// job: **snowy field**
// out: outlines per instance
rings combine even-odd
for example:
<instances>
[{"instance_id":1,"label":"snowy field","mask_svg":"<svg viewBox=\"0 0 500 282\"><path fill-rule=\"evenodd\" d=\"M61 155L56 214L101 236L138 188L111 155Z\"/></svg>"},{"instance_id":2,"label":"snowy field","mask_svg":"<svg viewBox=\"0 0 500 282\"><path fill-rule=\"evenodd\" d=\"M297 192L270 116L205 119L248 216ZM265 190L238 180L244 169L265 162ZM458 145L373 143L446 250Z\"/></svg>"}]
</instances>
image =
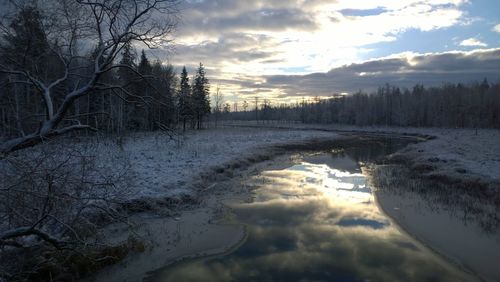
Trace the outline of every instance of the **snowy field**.
<instances>
[{"instance_id":1,"label":"snowy field","mask_svg":"<svg viewBox=\"0 0 500 282\"><path fill-rule=\"evenodd\" d=\"M207 180L211 174L223 174L230 178L235 164L256 162L264 156L272 157L274 145L298 143L314 139L334 139L353 132L369 132L395 134L414 134L437 137L431 140L411 145L397 154L410 161L413 166L428 174L445 175L452 178L468 180L478 180L489 183L498 183L500 175L500 130L480 130L476 136L474 129L435 129L380 127L360 127L329 125L280 124L257 124L253 122L244 122L232 123L226 122L224 126L200 131L191 131L173 138L161 133L138 133L120 137L113 137L84 139L65 147L78 150L83 155L91 157L96 168L102 175L125 174L116 188L122 195L121 200L125 201L144 198L178 198L184 195L194 195L195 191L211 184ZM36 147L22 152L29 155L40 148ZM71 139L62 139L56 142L66 143Z\"/></svg>"},{"instance_id":2,"label":"snowy field","mask_svg":"<svg viewBox=\"0 0 500 282\"><path fill-rule=\"evenodd\" d=\"M179 143L174 142L162 143L162 138L155 135L129 137L121 150L113 149L117 153L130 156L132 168L135 174L137 197L158 197L165 196L174 197L199 191L191 188L199 187L200 182L207 187L212 182L203 183L202 175L224 168L232 172L226 165L262 154L271 153L273 145L297 143L317 138L341 138L351 132L373 132L383 134L412 134L437 137L434 139L409 146L399 153L409 158L415 165L430 164L436 167L432 173L448 173L455 177L478 177L488 182L498 176L493 172L499 168L499 145L495 141L500 135L496 130L481 130L476 137L473 130L394 128L364 128L340 126L323 126L292 124L267 124L262 128L257 128L252 124L227 124L221 128L188 133ZM122 281L124 277L141 276L146 264L153 269L159 266L151 267L151 261L160 262L165 258L165 254L178 254L179 250L186 251L182 243L157 249L152 254L148 253L128 263L126 268L115 267L99 276L97 280ZM202 210L201 216L198 212L194 218L189 212L182 212L174 219L166 219L167 223L155 222L150 224L153 235L155 226L183 223L191 227L184 228L202 240L195 240L186 244L190 248L201 242L210 242L213 238L220 239L220 234L213 237L206 231L197 230L192 228L220 225L206 225L199 218L210 214ZM216 190L231 198L236 186L227 183L224 188L220 187ZM224 236L230 236L225 242L232 241L231 232L224 229ZM220 195L204 195L205 201L212 196L219 200ZM218 205L206 204L201 207L212 209ZM157 253L160 258L151 260ZM465 173L456 170L466 169ZM234 182L239 183L236 176Z\"/></svg>"},{"instance_id":3,"label":"snowy field","mask_svg":"<svg viewBox=\"0 0 500 282\"><path fill-rule=\"evenodd\" d=\"M465 178L470 180L475 179L481 180L485 182L496 182L500 181L500 131L496 130L480 130L477 135L471 130L428 130L424 133L438 137L436 139L421 143L412 145L407 148L400 153L412 159L414 164L421 164L426 165L434 169L431 173L438 174L460 179Z\"/></svg>"},{"instance_id":4,"label":"snowy field","mask_svg":"<svg viewBox=\"0 0 500 282\"><path fill-rule=\"evenodd\" d=\"M340 137L336 133L328 132L279 129L230 128L223 128L189 132L172 140L161 133L151 133L137 134L123 138L119 146L115 142L97 141L97 164L104 169L113 169L116 165L116 160L127 162L130 169L127 193L130 199L167 197L172 198L194 193L194 188L209 184L204 182L203 177L217 171L226 170L230 173L229 164L247 160L259 155L273 154L269 149L274 145L296 143L319 138L333 139Z\"/></svg>"},{"instance_id":5,"label":"snowy field","mask_svg":"<svg viewBox=\"0 0 500 282\"><path fill-rule=\"evenodd\" d=\"M129 134L124 136L98 136L75 138L60 138L42 145L15 153L0 162L1 181L2 187L9 187L10 183L16 184L12 200L5 192L0 218L12 218L17 221L10 225L4 219L0 223L0 232L14 227L31 226L38 221L38 211L45 207L45 199L49 199L56 209L47 214L64 224L77 223L77 228L96 228L111 221L96 216L95 211L111 212L112 219L120 219L120 208L115 214L114 205L129 207L128 211L138 212L168 205L159 213L169 216L166 220L168 226L185 220L187 211L174 205L190 205L193 199L203 200L195 206L206 208L202 211L210 218L221 210L220 195L231 195L238 192L238 184L211 190L217 184L232 179L237 182L239 175L247 173L244 169L255 163L270 159L282 152L280 145L305 143L313 149L314 140L335 140L357 133L374 133L392 135L416 135L433 139L411 145L395 154L395 158L402 158L410 164L414 170L431 175L442 176L467 183L477 181L488 184L494 194L493 202L500 200L497 189L500 185L500 130L479 130L477 136L473 129L439 129L364 127L286 124L225 123L224 126L173 136L158 132ZM52 227L53 222L49 221L39 228L63 239L57 228ZM206 204L212 195L216 199L210 204ZM15 207L16 213L7 213ZM86 217L98 220L87 221ZM84 227L79 226L80 222L84 222Z\"/></svg>"},{"instance_id":6,"label":"snowy field","mask_svg":"<svg viewBox=\"0 0 500 282\"><path fill-rule=\"evenodd\" d=\"M228 122L226 126L264 126L268 128L274 127L313 130L322 130L340 133L359 132L368 132L390 134L412 134L435 137L434 139L411 145L396 154L409 160L414 167L429 168L428 174L443 175L459 180L480 181L490 183L494 182L498 184L500 180L500 130L490 129L478 129L477 136L474 129L423 128L387 127L362 127L338 125L281 124L255 124L255 122Z\"/></svg>"}]
</instances>

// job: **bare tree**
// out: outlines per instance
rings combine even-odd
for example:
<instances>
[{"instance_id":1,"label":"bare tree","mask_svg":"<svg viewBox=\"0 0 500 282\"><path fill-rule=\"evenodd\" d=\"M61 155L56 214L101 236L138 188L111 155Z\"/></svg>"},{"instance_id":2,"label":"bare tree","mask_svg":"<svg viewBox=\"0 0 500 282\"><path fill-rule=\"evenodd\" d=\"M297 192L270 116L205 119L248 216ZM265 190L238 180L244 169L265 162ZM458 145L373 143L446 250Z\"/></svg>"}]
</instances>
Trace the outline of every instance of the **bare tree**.
<instances>
[{"instance_id":1,"label":"bare tree","mask_svg":"<svg viewBox=\"0 0 500 282\"><path fill-rule=\"evenodd\" d=\"M215 126L217 127L220 114L222 112L222 108L224 101L224 97L220 90L219 86L217 86L216 91L216 92L214 95L214 106L213 111L215 118Z\"/></svg>"},{"instance_id":2,"label":"bare tree","mask_svg":"<svg viewBox=\"0 0 500 282\"><path fill-rule=\"evenodd\" d=\"M257 123L258 121L258 112L259 108L258 107L259 99L256 95L256 97L254 97L255 111L255 119Z\"/></svg>"},{"instance_id":3,"label":"bare tree","mask_svg":"<svg viewBox=\"0 0 500 282\"><path fill-rule=\"evenodd\" d=\"M27 85L35 90L31 93L42 100L45 113L37 129L28 134L22 133L20 137L7 140L0 144L0 155L6 155L17 150L33 146L45 140L76 130L96 130L88 124L81 124L78 119L68 120L68 113L78 99L103 91L114 94L126 101L132 95L121 85L108 84L103 78L108 73L119 68L130 68L130 66L113 64L127 43L141 43L151 48L170 42L169 37L176 25L178 0L48 0L37 6L37 1L10 1L10 6L3 9L0 26L1 35L5 38L12 32L9 22L9 15L17 12L29 5L35 5L43 15L43 30L46 36L49 53L56 58L56 64L62 68L62 76L52 79L40 75L29 66L25 66L16 58L7 53L0 54L3 59L0 63L0 74L9 75L11 84ZM76 50L97 44L91 58L81 56ZM59 93L64 85L64 93Z\"/></svg>"},{"instance_id":4,"label":"bare tree","mask_svg":"<svg viewBox=\"0 0 500 282\"><path fill-rule=\"evenodd\" d=\"M101 226L106 223L126 220L126 212L120 209L120 205L130 194L130 190L124 188L132 181L129 161L121 155L118 150L112 150L104 143L83 143L70 149L61 142L47 143L34 150L28 150L7 156L1 163L0 177L1 181L0 194L0 262L0 273L19 276L18 281L26 274L22 266L23 255L8 256L14 252L18 254L30 246L42 251L58 250L68 255L75 253L85 253L89 250L97 251L106 247L103 241L98 239ZM109 150L105 153L110 160L106 165L102 161L103 150L99 146L105 146ZM41 270L46 262L42 257L36 257ZM32 267L31 274L42 275L36 267ZM38 276L37 280L45 280ZM98 150L102 154L95 154ZM29 264L33 261L25 261Z\"/></svg>"}]
</instances>

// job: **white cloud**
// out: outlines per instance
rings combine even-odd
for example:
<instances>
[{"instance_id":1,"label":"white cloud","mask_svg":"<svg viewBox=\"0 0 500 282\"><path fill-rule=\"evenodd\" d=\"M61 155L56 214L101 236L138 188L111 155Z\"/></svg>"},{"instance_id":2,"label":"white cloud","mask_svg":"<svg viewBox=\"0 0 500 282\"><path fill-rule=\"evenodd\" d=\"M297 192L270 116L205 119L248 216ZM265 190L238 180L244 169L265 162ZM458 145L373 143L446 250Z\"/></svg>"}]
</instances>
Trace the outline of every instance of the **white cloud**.
<instances>
[{"instance_id":1,"label":"white cloud","mask_svg":"<svg viewBox=\"0 0 500 282\"><path fill-rule=\"evenodd\" d=\"M267 82L260 84L260 88L279 89L282 96L290 98L308 96L330 96L334 93L354 92L358 90L369 91L374 91L380 86L386 83L402 87L411 87L418 83L422 83L427 86L436 86L446 82L453 83L475 81L480 81L485 78L489 80L496 80L500 75L500 70L498 66L500 62L500 48L494 49L480 49L467 52L463 51L456 51L441 53L429 53L423 54L408 52L392 55L384 58L362 62L357 64L351 64L335 68L325 73L314 73L306 75L286 75L264 76Z\"/></svg>"},{"instance_id":2,"label":"white cloud","mask_svg":"<svg viewBox=\"0 0 500 282\"><path fill-rule=\"evenodd\" d=\"M177 65L195 66L201 61L208 67L208 74L214 82L221 81L221 89L226 95L251 93L256 84L239 83L240 79L250 81L263 75L292 74L305 74L315 72L325 72L333 68L361 61L369 56L374 44L397 41L403 33L409 30L430 31L463 24L468 18L462 7L468 0L342 0L211 0L197 1L185 1L187 6L183 9L182 21L176 39L176 52L170 59L170 63ZM275 95L276 91L268 91L266 95Z\"/></svg>"},{"instance_id":3,"label":"white cloud","mask_svg":"<svg viewBox=\"0 0 500 282\"><path fill-rule=\"evenodd\" d=\"M470 39L466 39L462 41L461 41L459 45L461 46L468 47L486 47L488 46L486 43L482 42L479 40L475 38L468 38Z\"/></svg>"},{"instance_id":4,"label":"white cloud","mask_svg":"<svg viewBox=\"0 0 500 282\"><path fill-rule=\"evenodd\" d=\"M240 1L246 5L227 0L193 1L185 16L177 41L181 45L192 46L204 41L225 43L224 38L235 33L251 36L264 36L275 44L244 46L248 49L257 48L262 52L274 55L269 58L256 58L252 61L246 61L245 66L221 60L221 67L233 69L245 68L245 74L249 71L256 73L285 73L287 69L301 68L305 71L325 71L333 67L359 60L366 52L366 45L395 41L401 33L411 29L426 31L449 27L460 23L464 15L460 7L467 0L402 0L398 1L388 0L375 1L367 0L350 1L345 0L331 1L326 0L258 1ZM372 9L379 9L381 13L364 16L351 16L342 14L345 8L361 12ZM233 53L229 50L208 55L206 60L211 60L223 53ZM194 62L179 62L183 64L194 64ZM294 13L297 17L289 17ZM202 59L195 55L196 59ZM294 12L284 12L289 10Z\"/></svg>"},{"instance_id":5,"label":"white cloud","mask_svg":"<svg viewBox=\"0 0 500 282\"><path fill-rule=\"evenodd\" d=\"M492 30L495 32L500 33L500 24L496 24L498 25L494 26Z\"/></svg>"}]
</instances>

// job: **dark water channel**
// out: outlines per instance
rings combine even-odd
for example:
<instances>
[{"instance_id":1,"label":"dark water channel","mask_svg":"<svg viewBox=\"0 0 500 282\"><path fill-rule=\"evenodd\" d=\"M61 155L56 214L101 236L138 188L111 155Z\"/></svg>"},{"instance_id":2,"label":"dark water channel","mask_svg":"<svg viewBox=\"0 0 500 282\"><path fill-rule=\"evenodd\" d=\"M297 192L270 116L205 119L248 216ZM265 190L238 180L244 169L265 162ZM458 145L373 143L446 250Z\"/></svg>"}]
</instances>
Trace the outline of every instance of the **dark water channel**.
<instances>
[{"instance_id":1,"label":"dark water channel","mask_svg":"<svg viewBox=\"0 0 500 282\"><path fill-rule=\"evenodd\" d=\"M375 142L364 146L325 152L301 154L295 164L285 169L264 171L241 184L255 187L253 202L231 205L233 216L230 223L245 224L248 236L244 243L231 253L219 256L183 261L151 275L147 281L475 281L472 277L434 253L404 232L381 210L375 198L374 193L362 171L360 164L371 162L405 145L406 141L390 140L386 142Z\"/></svg>"}]
</instances>

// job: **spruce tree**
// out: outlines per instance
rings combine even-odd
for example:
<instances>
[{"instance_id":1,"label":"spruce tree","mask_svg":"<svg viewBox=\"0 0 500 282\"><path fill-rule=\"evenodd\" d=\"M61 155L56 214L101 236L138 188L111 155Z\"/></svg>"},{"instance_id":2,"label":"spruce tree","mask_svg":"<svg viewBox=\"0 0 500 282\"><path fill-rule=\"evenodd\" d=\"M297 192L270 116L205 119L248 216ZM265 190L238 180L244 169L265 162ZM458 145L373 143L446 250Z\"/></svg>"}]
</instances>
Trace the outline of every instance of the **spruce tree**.
<instances>
[{"instance_id":1,"label":"spruce tree","mask_svg":"<svg viewBox=\"0 0 500 282\"><path fill-rule=\"evenodd\" d=\"M192 117L191 100L191 88L189 82L188 74L186 69L184 66L181 73L180 84L180 88L178 94L178 105L177 105L179 113L179 119L182 120L183 127L184 132L186 128L186 121Z\"/></svg>"},{"instance_id":2,"label":"spruce tree","mask_svg":"<svg viewBox=\"0 0 500 282\"><path fill-rule=\"evenodd\" d=\"M127 90L131 88L127 86L133 85L132 84L136 77L135 73L132 69L136 69L135 59L136 59L132 45L129 43L127 43L123 46L122 57L119 64L128 67L122 67L118 68L118 75L121 82L123 86L126 86Z\"/></svg>"},{"instance_id":3,"label":"spruce tree","mask_svg":"<svg viewBox=\"0 0 500 282\"><path fill-rule=\"evenodd\" d=\"M152 85L152 81L150 77L152 73L152 67L146 55L144 50L142 50L140 60L138 65L137 70L140 75L137 80L134 84L134 91L138 97L143 97L135 104L133 118L136 128L143 130L148 129L153 129L155 123L154 119L152 115L152 109L153 105L150 103L151 99L153 104L158 103L159 101L158 97L153 97L155 91L158 91L158 89L153 89ZM146 100L149 103L145 103Z\"/></svg>"},{"instance_id":4,"label":"spruce tree","mask_svg":"<svg viewBox=\"0 0 500 282\"><path fill-rule=\"evenodd\" d=\"M26 6L19 11L15 16L9 26L12 32L3 32L0 40L0 64L7 66L11 69L18 70L25 70L32 75L37 76L49 81L62 75L60 61L52 55L42 21L43 19L41 13L34 7L30 6ZM34 131L39 124L37 122L29 124L26 117L28 113L35 115L42 116L47 113L41 111L39 105L41 101L39 98L32 99L34 93L40 90L28 84L6 84L5 88L1 89L0 98L0 105L13 105L6 108L6 112L12 117L13 123L13 135L25 135L25 130ZM21 75L18 76L10 75L10 79L17 81L26 81L25 77ZM56 102L59 97L53 97Z\"/></svg>"},{"instance_id":5,"label":"spruce tree","mask_svg":"<svg viewBox=\"0 0 500 282\"><path fill-rule=\"evenodd\" d=\"M158 125L170 127L174 122L176 109L173 99L173 91L176 81L176 75L172 65L165 66L157 59L152 66L153 84L154 88L153 95L153 103L151 116L152 120L150 122L155 125L154 129L159 128Z\"/></svg>"},{"instance_id":6,"label":"spruce tree","mask_svg":"<svg viewBox=\"0 0 500 282\"><path fill-rule=\"evenodd\" d=\"M194 79L193 92L193 107L195 115L197 127L200 130L202 126L203 118L210 113L209 90L209 82L205 75L206 73L204 67L201 62Z\"/></svg>"},{"instance_id":7,"label":"spruce tree","mask_svg":"<svg viewBox=\"0 0 500 282\"><path fill-rule=\"evenodd\" d=\"M136 69L135 58L135 53L133 48L130 42L123 45L122 57L119 64L128 67L122 67L118 68L118 74L120 83L125 90L129 93L135 95L135 91L134 82L136 79L136 75L133 69ZM119 122L122 126L126 126L130 128L136 128L136 123L132 119L133 112L135 107L133 104L125 103L122 101L119 106L120 106L120 111L121 113ZM130 97L129 96L127 100L137 104L137 99ZM127 96L126 92L124 96Z\"/></svg>"},{"instance_id":8,"label":"spruce tree","mask_svg":"<svg viewBox=\"0 0 500 282\"><path fill-rule=\"evenodd\" d=\"M152 71L152 67L146 55L144 50L142 50L141 55L140 61L138 67L138 72L143 75L151 75Z\"/></svg>"},{"instance_id":9,"label":"spruce tree","mask_svg":"<svg viewBox=\"0 0 500 282\"><path fill-rule=\"evenodd\" d=\"M8 54L9 60L3 63L11 66L15 69L27 69L31 74L44 75L46 73L39 73L47 69L50 50L46 34L43 27L41 14L35 7L27 6L19 12L10 24L11 33L5 32L0 47L1 53Z\"/></svg>"}]
</instances>

